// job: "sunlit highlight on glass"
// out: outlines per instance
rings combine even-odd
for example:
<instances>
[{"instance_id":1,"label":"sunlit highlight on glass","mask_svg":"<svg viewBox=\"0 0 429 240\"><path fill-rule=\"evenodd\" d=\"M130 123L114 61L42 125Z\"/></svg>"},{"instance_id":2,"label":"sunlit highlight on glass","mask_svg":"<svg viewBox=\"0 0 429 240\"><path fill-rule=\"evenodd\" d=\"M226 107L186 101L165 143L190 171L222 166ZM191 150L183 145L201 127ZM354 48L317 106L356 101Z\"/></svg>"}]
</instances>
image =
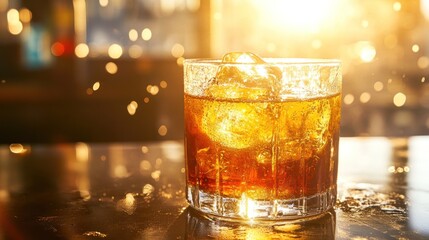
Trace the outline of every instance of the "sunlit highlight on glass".
<instances>
[{"instance_id":1,"label":"sunlit highlight on glass","mask_svg":"<svg viewBox=\"0 0 429 240\"><path fill-rule=\"evenodd\" d=\"M251 199L246 196L246 193L242 193L241 199L240 200L238 204L239 210L239 215L244 218L251 219L253 219L256 215L256 210L255 212L256 205L255 201Z\"/></svg>"}]
</instances>

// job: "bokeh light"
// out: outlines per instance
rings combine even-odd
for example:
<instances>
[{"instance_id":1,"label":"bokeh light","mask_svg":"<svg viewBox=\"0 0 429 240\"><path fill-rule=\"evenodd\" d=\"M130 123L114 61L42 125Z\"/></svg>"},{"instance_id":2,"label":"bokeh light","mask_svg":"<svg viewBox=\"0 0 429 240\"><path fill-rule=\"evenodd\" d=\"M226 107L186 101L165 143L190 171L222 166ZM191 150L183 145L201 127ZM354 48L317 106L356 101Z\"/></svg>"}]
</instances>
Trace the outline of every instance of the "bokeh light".
<instances>
[{"instance_id":1,"label":"bokeh light","mask_svg":"<svg viewBox=\"0 0 429 240\"><path fill-rule=\"evenodd\" d=\"M161 136L163 136L167 135L168 130L166 126L165 125L161 125L158 130L158 134Z\"/></svg>"},{"instance_id":2,"label":"bokeh light","mask_svg":"<svg viewBox=\"0 0 429 240\"><path fill-rule=\"evenodd\" d=\"M111 57L113 59L117 59L121 57L122 55L123 51L122 47L118 44L112 44L108 49L108 53L109 57Z\"/></svg>"},{"instance_id":3,"label":"bokeh light","mask_svg":"<svg viewBox=\"0 0 429 240\"><path fill-rule=\"evenodd\" d=\"M89 49L88 45L84 43L82 43L78 44L75 48L75 55L79 58L83 58L87 57L89 53Z\"/></svg>"},{"instance_id":4,"label":"bokeh light","mask_svg":"<svg viewBox=\"0 0 429 240\"><path fill-rule=\"evenodd\" d=\"M402 107L406 102L406 95L404 93L400 92L399 92L394 95L393 102L396 107Z\"/></svg>"},{"instance_id":5,"label":"bokeh light","mask_svg":"<svg viewBox=\"0 0 429 240\"><path fill-rule=\"evenodd\" d=\"M133 115L135 114L138 107L138 103L135 101L131 101L127 106L127 110L129 114L129 115Z\"/></svg>"},{"instance_id":6,"label":"bokeh light","mask_svg":"<svg viewBox=\"0 0 429 240\"><path fill-rule=\"evenodd\" d=\"M349 105L353 103L354 101L354 96L351 94L346 94L344 97L344 104Z\"/></svg>"},{"instance_id":7,"label":"bokeh light","mask_svg":"<svg viewBox=\"0 0 429 240\"><path fill-rule=\"evenodd\" d=\"M109 62L107 63L106 63L105 67L106 71L110 74L112 74L112 75L117 73L118 69L117 65L113 62Z\"/></svg>"},{"instance_id":8,"label":"bokeh light","mask_svg":"<svg viewBox=\"0 0 429 240\"><path fill-rule=\"evenodd\" d=\"M413 52L415 53L419 52L420 48L418 44L413 44L412 49Z\"/></svg>"},{"instance_id":9,"label":"bokeh light","mask_svg":"<svg viewBox=\"0 0 429 240\"><path fill-rule=\"evenodd\" d=\"M56 43L53 43L51 47L51 51L52 55L57 56L57 57L62 56L65 52L65 48L63 44L59 42L54 42Z\"/></svg>"},{"instance_id":10,"label":"bokeh light","mask_svg":"<svg viewBox=\"0 0 429 240\"><path fill-rule=\"evenodd\" d=\"M420 56L422 57L419 57L417 61L417 65L420 69L424 69L429 67L429 57L424 56Z\"/></svg>"},{"instance_id":11,"label":"bokeh light","mask_svg":"<svg viewBox=\"0 0 429 240\"><path fill-rule=\"evenodd\" d=\"M129 32L129 39L132 41L136 41L138 38L138 34L137 30L133 29L132 28Z\"/></svg>"},{"instance_id":12,"label":"bokeh light","mask_svg":"<svg viewBox=\"0 0 429 240\"><path fill-rule=\"evenodd\" d=\"M168 85L166 81L165 82L164 80L160 82L160 87L163 88L167 88Z\"/></svg>"},{"instance_id":13,"label":"bokeh light","mask_svg":"<svg viewBox=\"0 0 429 240\"><path fill-rule=\"evenodd\" d=\"M31 21L32 17L32 13L29 9L25 8L23 8L19 10L19 19L24 23L29 23Z\"/></svg>"},{"instance_id":14,"label":"bokeh light","mask_svg":"<svg viewBox=\"0 0 429 240\"><path fill-rule=\"evenodd\" d=\"M402 4L401 3L397 1L398 2L394 2L393 5L393 10L397 12L399 12L401 10L402 6Z\"/></svg>"},{"instance_id":15,"label":"bokeh light","mask_svg":"<svg viewBox=\"0 0 429 240\"><path fill-rule=\"evenodd\" d=\"M379 92L383 90L384 86L384 84L380 81L376 81L378 82L375 82L373 86L375 91Z\"/></svg>"},{"instance_id":16,"label":"bokeh light","mask_svg":"<svg viewBox=\"0 0 429 240\"><path fill-rule=\"evenodd\" d=\"M361 103L365 103L369 102L371 98L371 94L367 92L363 92L360 96L360 98L359 98Z\"/></svg>"},{"instance_id":17,"label":"bokeh light","mask_svg":"<svg viewBox=\"0 0 429 240\"><path fill-rule=\"evenodd\" d=\"M143 49L140 45L134 44L135 45L131 45L128 50L128 53L130 57L135 59L141 57L143 53Z\"/></svg>"},{"instance_id":18,"label":"bokeh light","mask_svg":"<svg viewBox=\"0 0 429 240\"><path fill-rule=\"evenodd\" d=\"M171 50L171 53L173 57L178 58L183 56L185 50L183 46L184 45L182 45L178 43L174 44Z\"/></svg>"},{"instance_id":19,"label":"bokeh light","mask_svg":"<svg viewBox=\"0 0 429 240\"><path fill-rule=\"evenodd\" d=\"M93 91L97 91L100 87L100 82L96 82L93 84L93 88L92 86Z\"/></svg>"},{"instance_id":20,"label":"bokeh light","mask_svg":"<svg viewBox=\"0 0 429 240\"><path fill-rule=\"evenodd\" d=\"M105 7L109 4L109 0L99 0L99 3L101 7Z\"/></svg>"},{"instance_id":21,"label":"bokeh light","mask_svg":"<svg viewBox=\"0 0 429 240\"><path fill-rule=\"evenodd\" d=\"M141 36L143 40L148 41L152 38L152 31L148 28L144 28L142 31Z\"/></svg>"}]
</instances>

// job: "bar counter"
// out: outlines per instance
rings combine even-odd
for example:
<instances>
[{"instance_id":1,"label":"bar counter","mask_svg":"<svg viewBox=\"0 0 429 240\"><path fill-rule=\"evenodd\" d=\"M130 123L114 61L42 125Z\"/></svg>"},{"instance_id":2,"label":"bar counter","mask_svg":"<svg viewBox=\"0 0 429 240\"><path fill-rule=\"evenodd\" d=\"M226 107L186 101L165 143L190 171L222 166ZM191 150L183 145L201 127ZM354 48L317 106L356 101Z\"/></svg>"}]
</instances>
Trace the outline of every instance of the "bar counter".
<instances>
[{"instance_id":1,"label":"bar counter","mask_svg":"<svg viewBox=\"0 0 429 240\"><path fill-rule=\"evenodd\" d=\"M335 209L312 221L282 223L271 225L263 225L250 222L239 223L211 220L200 215L189 207L185 199L185 173L183 141L100 143L34 144L20 144L0 145L0 240L17 239L414 239L429 239L429 136L416 136L407 138L361 137L340 139L338 198Z\"/></svg>"}]
</instances>

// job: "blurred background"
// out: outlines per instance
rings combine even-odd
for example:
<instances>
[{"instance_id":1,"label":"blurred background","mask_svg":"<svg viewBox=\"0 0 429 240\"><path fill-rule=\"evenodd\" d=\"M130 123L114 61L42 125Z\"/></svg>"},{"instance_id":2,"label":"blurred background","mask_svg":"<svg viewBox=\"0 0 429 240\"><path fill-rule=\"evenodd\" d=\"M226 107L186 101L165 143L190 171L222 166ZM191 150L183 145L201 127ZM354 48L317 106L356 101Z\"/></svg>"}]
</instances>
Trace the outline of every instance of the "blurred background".
<instances>
[{"instance_id":1,"label":"blurred background","mask_svg":"<svg viewBox=\"0 0 429 240\"><path fill-rule=\"evenodd\" d=\"M263 57L292 57L337 58L343 61L343 109L341 136L405 136L429 134L429 0L306 0L294 1L272 0L46 0L0 0L0 143L33 142L68 142L81 141L90 142L141 141L182 139L183 135L183 79L182 64L185 58L208 57L219 58L228 51L251 51Z\"/></svg>"}]
</instances>

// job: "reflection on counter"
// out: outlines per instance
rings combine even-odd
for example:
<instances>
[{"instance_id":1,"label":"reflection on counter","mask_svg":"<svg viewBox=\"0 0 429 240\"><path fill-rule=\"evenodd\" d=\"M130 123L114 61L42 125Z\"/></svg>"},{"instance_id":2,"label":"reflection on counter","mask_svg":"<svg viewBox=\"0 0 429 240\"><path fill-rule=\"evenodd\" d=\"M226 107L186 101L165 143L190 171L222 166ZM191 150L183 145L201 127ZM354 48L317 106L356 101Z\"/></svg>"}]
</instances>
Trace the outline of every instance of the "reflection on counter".
<instances>
[{"instance_id":1,"label":"reflection on counter","mask_svg":"<svg viewBox=\"0 0 429 240\"><path fill-rule=\"evenodd\" d=\"M283 223L282 224L276 223L272 225L245 224L238 222L229 222L210 219L200 214L189 206L176 220L170 227L167 236L168 239L207 239L209 235L209 239L296 239L335 239L335 234L336 214L334 210L331 210L319 218L308 221L301 222Z\"/></svg>"},{"instance_id":2,"label":"reflection on counter","mask_svg":"<svg viewBox=\"0 0 429 240\"><path fill-rule=\"evenodd\" d=\"M39 144L20 144L0 145L0 239L25 239L29 238L52 239L83 239L96 237L110 239L149 239L162 237L188 239L211 238L226 239L238 236L243 239L288 238L313 239L427 239L429 235L429 201L427 148L429 144L429 137L413 137L409 138L340 138L341 145L338 197L336 209L322 217L308 222L271 225L240 224L209 219L198 214L188 207L185 198L185 174L183 141L97 144L84 143L47 145Z\"/></svg>"}]
</instances>

